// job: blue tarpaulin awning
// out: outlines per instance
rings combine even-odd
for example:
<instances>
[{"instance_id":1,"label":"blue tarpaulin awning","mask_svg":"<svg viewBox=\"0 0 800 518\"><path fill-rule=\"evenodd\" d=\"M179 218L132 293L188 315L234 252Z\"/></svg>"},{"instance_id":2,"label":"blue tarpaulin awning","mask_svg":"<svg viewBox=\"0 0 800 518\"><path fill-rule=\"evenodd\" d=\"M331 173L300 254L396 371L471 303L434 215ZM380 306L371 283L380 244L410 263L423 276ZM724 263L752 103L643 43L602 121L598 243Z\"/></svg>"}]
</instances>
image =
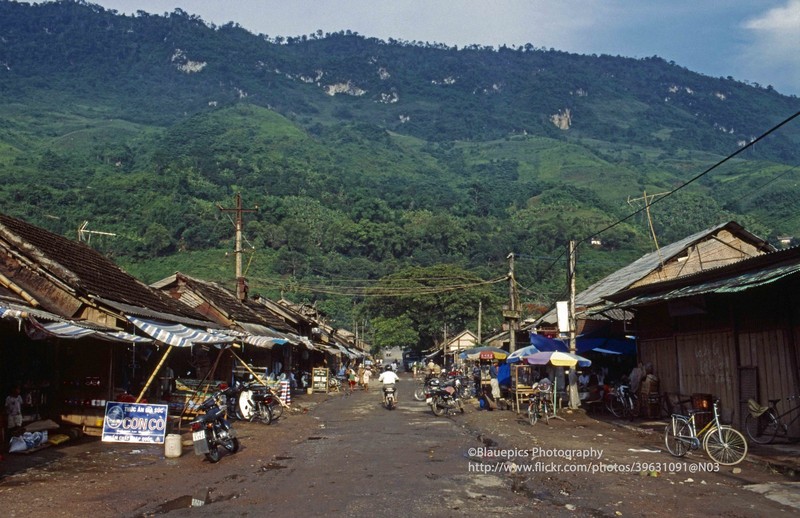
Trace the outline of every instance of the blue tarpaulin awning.
<instances>
[{"instance_id":1,"label":"blue tarpaulin awning","mask_svg":"<svg viewBox=\"0 0 800 518\"><path fill-rule=\"evenodd\" d=\"M635 340L626 338L583 337L579 336L576 340L576 349L577 353L585 353L601 349L599 352L609 351L613 353L632 355L636 353L636 347ZM569 344L565 340L553 339L538 334L530 333L530 340L531 344L541 351L552 351L569 352Z\"/></svg>"}]
</instances>

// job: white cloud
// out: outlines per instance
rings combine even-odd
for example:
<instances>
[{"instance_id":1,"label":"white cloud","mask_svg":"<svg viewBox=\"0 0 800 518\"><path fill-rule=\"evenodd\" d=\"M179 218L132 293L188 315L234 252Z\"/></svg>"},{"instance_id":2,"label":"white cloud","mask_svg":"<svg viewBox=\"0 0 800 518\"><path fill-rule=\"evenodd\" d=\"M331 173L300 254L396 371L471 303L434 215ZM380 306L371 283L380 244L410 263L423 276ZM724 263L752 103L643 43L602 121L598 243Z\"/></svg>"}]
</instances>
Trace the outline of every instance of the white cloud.
<instances>
[{"instance_id":1,"label":"white cloud","mask_svg":"<svg viewBox=\"0 0 800 518\"><path fill-rule=\"evenodd\" d=\"M770 77L773 81L762 85L773 84L781 90L783 85L796 91L800 86L800 0L789 0L782 6L773 8L744 22L743 26L749 33L752 39L749 45L743 51L738 60L742 69L748 71L757 82L759 77Z\"/></svg>"}]
</instances>

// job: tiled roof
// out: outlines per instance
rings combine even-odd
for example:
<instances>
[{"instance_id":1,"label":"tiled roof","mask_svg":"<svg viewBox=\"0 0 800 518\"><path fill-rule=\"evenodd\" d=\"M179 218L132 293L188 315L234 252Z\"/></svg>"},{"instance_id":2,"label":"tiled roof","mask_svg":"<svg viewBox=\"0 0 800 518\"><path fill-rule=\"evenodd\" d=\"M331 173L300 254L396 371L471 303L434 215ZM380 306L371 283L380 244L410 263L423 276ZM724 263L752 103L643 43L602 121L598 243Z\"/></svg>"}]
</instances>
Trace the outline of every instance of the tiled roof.
<instances>
[{"instance_id":1,"label":"tiled roof","mask_svg":"<svg viewBox=\"0 0 800 518\"><path fill-rule=\"evenodd\" d=\"M229 318L238 322L259 323L278 331L289 332L294 330L284 322L276 317L262 305L251 301L241 302L233 292L214 282L197 279L181 273L176 273L176 279L182 280L191 289L200 294L215 306L227 314Z\"/></svg>"},{"instance_id":2,"label":"tiled roof","mask_svg":"<svg viewBox=\"0 0 800 518\"><path fill-rule=\"evenodd\" d=\"M100 253L83 243L72 241L64 237L7 215L0 214L0 240L7 242L10 247L71 287L79 294L87 297L94 296L154 310L159 312L192 318L202 318L195 312L186 306L178 303L159 291L151 288L124 271Z\"/></svg>"}]
</instances>

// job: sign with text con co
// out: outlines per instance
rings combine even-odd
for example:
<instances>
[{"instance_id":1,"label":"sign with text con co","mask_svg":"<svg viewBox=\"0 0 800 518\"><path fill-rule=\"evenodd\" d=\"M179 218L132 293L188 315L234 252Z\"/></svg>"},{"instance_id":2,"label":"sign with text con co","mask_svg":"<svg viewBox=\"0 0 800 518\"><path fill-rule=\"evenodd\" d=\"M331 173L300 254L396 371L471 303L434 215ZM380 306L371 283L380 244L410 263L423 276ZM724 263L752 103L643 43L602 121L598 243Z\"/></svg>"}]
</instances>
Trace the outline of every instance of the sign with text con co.
<instances>
[{"instance_id":1,"label":"sign with text con co","mask_svg":"<svg viewBox=\"0 0 800 518\"><path fill-rule=\"evenodd\" d=\"M168 405L108 401L106 406L103 424L102 441L107 442L145 443L164 444L168 418Z\"/></svg>"}]
</instances>

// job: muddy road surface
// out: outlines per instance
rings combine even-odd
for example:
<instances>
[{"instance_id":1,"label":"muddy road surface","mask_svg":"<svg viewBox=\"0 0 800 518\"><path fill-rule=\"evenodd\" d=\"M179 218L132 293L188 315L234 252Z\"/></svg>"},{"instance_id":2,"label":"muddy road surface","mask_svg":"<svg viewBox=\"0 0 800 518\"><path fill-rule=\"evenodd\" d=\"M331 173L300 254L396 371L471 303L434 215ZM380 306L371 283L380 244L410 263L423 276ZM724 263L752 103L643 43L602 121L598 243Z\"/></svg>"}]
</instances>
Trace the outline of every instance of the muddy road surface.
<instances>
[{"instance_id":1,"label":"muddy road surface","mask_svg":"<svg viewBox=\"0 0 800 518\"><path fill-rule=\"evenodd\" d=\"M23 517L104 516L264 516L275 513L303 516L393 517L398 516L730 516L798 515L798 481L748 460L735 467L712 466L701 451L678 460L665 453L659 432L577 412L533 427L512 411L481 411L472 403L464 414L436 418L424 403L412 400L413 380L405 376L399 384L399 407L391 411L382 408L378 386L368 393L303 395L295 400L296 411L272 425L234 422L241 440L241 450L212 465L186 445L180 458L164 458L164 446L140 447L86 440L25 455L8 455L0 464L0 506L3 516Z\"/></svg>"}]
</instances>

